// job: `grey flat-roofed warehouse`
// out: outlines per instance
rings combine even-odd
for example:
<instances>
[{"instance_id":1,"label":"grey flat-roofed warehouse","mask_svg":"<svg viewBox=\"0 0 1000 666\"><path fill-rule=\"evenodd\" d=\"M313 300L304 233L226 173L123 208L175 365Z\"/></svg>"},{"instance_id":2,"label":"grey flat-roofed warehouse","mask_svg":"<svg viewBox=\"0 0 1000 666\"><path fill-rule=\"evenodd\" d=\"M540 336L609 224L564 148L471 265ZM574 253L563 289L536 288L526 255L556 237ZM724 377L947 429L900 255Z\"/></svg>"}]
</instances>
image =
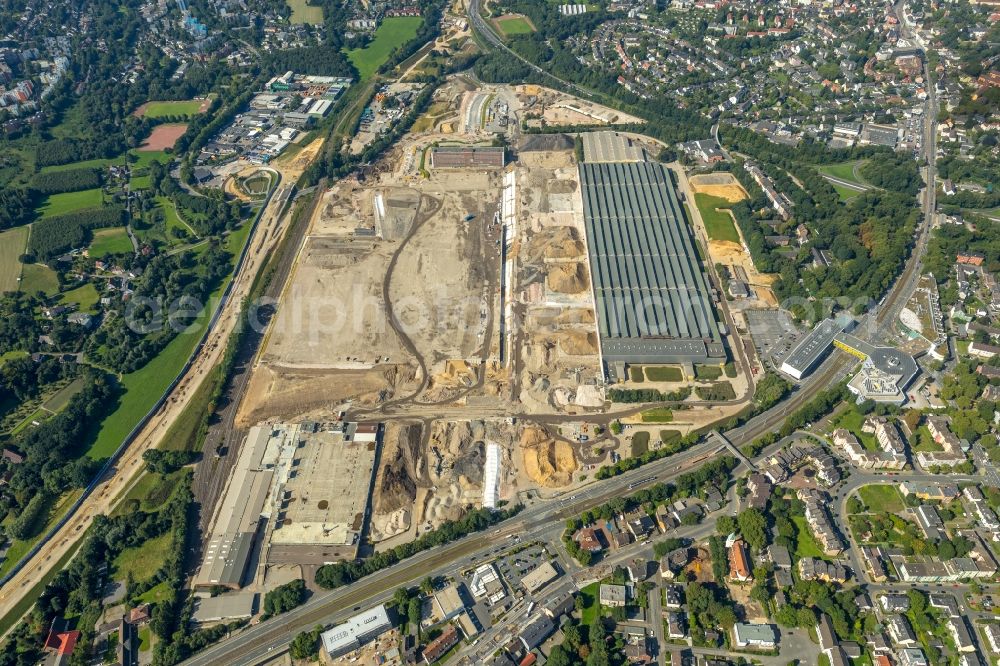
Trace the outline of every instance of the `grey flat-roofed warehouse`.
<instances>
[{"instance_id":1,"label":"grey flat-roofed warehouse","mask_svg":"<svg viewBox=\"0 0 1000 666\"><path fill-rule=\"evenodd\" d=\"M582 137L585 161L591 163L614 162L637 162L646 160L646 152L629 137L612 131L601 131L582 133Z\"/></svg>"},{"instance_id":2,"label":"grey flat-roofed warehouse","mask_svg":"<svg viewBox=\"0 0 1000 666\"><path fill-rule=\"evenodd\" d=\"M782 371L796 379L800 379L812 371L822 358L829 352L835 336L844 330L845 322L834 318L829 318L821 321L803 338L799 341L784 360L781 367Z\"/></svg>"},{"instance_id":3,"label":"grey flat-roofed warehouse","mask_svg":"<svg viewBox=\"0 0 1000 666\"><path fill-rule=\"evenodd\" d=\"M726 358L707 282L701 269L690 230L684 218L667 167L651 162L583 164L580 168L586 231L603 361L608 368L623 363L661 363L698 362Z\"/></svg>"},{"instance_id":4,"label":"grey flat-roofed warehouse","mask_svg":"<svg viewBox=\"0 0 1000 666\"><path fill-rule=\"evenodd\" d=\"M488 146L483 147L469 146L439 146L431 148L430 163L431 168L467 168L471 167L490 168L502 168L505 164L505 148Z\"/></svg>"}]
</instances>

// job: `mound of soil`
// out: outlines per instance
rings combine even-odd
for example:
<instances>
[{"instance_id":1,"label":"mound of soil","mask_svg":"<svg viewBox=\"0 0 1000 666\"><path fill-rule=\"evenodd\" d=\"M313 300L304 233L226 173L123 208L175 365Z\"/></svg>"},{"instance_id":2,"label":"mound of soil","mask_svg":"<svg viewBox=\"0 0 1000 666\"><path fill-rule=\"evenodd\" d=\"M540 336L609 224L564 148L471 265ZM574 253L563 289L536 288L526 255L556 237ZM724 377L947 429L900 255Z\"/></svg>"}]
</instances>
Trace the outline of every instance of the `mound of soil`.
<instances>
[{"instance_id":1,"label":"mound of soil","mask_svg":"<svg viewBox=\"0 0 1000 666\"><path fill-rule=\"evenodd\" d=\"M587 270L582 261L577 263L559 264L550 267L546 279L547 288L554 292L568 294L579 294L587 290L589 281Z\"/></svg>"},{"instance_id":2,"label":"mound of soil","mask_svg":"<svg viewBox=\"0 0 1000 666\"><path fill-rule=\"evenodd\" d=\"M572 482L572 474L578 467L572 447L566 442L550 438L546 432L539 428L529 427L524 430L521 437L520 446L523 457L525 472L536 483L543 487L554 488L565 486Z\"/></svg>"},{"instance_id":3,"label":"mound of soil","mask_svg":"<svg viewBox=\"0 0 1000 666\"><path fill-rule=\"evenodd\" d=\"M566 331L558 334L558 343L560 351L564 354L569 355L593 355L597 353L597 334L591 331Z\"/></svg>"},{"instance_id":4,"label":"mound of soil","mask_svg":"<svg viewBox=\"0 0 1000 666\"><path fill-rule=\"evenodd\" d=\"M418 472L422 456L419 448L421 437L421 427L417 425L401 427L394 453L390 449L394 447L386 447L386 453L392 457L384 463L374 508L377 513L389 513L402 508L411 508L416 498Z\"/></svg>"}]
</instances>

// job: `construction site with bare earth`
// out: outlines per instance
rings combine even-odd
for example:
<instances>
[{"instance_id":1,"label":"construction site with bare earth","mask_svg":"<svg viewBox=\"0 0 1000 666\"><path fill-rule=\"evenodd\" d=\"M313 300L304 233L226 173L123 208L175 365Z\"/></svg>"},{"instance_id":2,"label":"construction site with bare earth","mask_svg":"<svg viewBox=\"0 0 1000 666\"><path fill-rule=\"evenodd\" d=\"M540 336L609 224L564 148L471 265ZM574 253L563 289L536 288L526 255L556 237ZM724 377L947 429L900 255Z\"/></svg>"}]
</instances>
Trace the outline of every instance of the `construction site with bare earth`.
<instances>
[{"instance_id":1,"label":"construction site with bare earth","mask_svg":"<svg viewBox=\"0 0 1000 666\"><path fill-rule=\"evenodd\" d=\"M412 539L475 506L495 507L529 494L549 497L591 482L601 466L660 447L745 409L754 385L713 274L703 262L704 232L691 217L683 169L654 161L661 146L648 137L601 130L599 125L635 121L609 109L536 86L474 86L460 77L437 89L429 111L380 161L322 191L255 362L235 421L251 434L233 445L236 462L212 520L196 585L266 589L328 562L362 556ZM558 127L583 121L599 127L584 136L558 132ZM659 392L660 400L621 398L633 388ZM746 269L765 302L766 278L753 273ZM711 261L721 261L709 242Z\"/></svg>"}]
</instances>

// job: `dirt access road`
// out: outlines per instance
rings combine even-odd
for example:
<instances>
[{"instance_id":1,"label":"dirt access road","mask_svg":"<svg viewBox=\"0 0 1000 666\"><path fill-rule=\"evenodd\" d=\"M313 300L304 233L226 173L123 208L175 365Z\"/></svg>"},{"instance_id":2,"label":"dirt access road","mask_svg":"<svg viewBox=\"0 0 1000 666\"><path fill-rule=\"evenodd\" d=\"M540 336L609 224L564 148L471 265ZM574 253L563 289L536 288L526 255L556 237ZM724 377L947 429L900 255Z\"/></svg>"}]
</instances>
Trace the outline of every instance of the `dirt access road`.
<instances>
[{"instance_id":1,"label":"dirt access road","mask_svg":"<svg viewBox=\"0 0 1000 666\"><path fill-rule=\"evenodd\" d=\"M242 313L241 308L256 276L282 237L290 215L281 214L282 209L288 201L297 176L301 174L300 163L282 170L283 179L277 186L253 234L248 240L248 253L239 273L235 276L230 296L193 363L159 412L155 415L62 528L21 569L0 591L0 618L8 615L52 569L83 535L96 515L109 513L143 467L142 455L147 450L157 447L173 422L188 405L202 383L224 354L229 337ZM310 144L309 153L314 156L319 150Z\"/></svg>"}]
</instances>

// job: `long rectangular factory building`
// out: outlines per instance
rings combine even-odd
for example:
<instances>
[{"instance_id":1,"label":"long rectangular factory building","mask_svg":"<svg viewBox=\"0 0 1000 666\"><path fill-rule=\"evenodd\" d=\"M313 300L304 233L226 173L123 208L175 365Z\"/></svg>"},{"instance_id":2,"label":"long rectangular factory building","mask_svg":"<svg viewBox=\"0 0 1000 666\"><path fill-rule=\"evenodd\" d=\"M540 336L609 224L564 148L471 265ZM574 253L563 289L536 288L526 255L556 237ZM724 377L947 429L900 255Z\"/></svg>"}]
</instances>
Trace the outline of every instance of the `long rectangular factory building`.
<instances>
[{"instance_id":1,"label":"long rectangular factory building","mask_svg":"<svg viewBox=\"0 0 1000 666\"><path fill-rule=\"evenodd\" d=\"M600 351L606 374L612 382L623 378L626 364L687 363L723 362L726 357L707 279L700 265L691 230L684 217L667 167L654 162L594 163L580 163L584 215L600 341Z\"/></svg>"}]
</instances>

